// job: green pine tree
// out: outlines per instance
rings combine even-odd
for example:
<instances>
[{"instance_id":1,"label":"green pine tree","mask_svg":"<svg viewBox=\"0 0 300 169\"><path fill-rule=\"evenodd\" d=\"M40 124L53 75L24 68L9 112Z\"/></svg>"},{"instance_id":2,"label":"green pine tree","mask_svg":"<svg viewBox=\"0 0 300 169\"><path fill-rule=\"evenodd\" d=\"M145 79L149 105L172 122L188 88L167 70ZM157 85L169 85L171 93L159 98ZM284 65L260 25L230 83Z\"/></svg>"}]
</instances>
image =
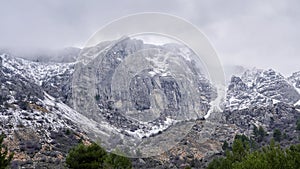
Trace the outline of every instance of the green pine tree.
<instances>
[{"instance_id":1,"label":"green pine tree","mask_svg":"<svg viewBox=\"0 0 300 169\"><path fill-rule=\"evenodd\" d=\"M263 141L266 135L266 133L262 126L259 126L258 133L258 142L259 142Z\"/></svg>"},{"instance_id":2,"label":"green pine tree","mask_svg":"<svg viewBox=\"0 0 300 169\"><path fill-rule=\"evenodd\" d=\"M278 142L282 141L281 140L282 135L280 130L279 129L275 129L273 133L274 140Z\"/></svg>"},{"instance_id":3,"label":"green pine tree","mask_svg":"<svg viewBox=\"0 0 300 169\"><path fill-rule=\"evenodd\" d=\"M126 157L124 156L117 155L113 153L109 153L105 159L104 164L105 168L108 169L131 169L132 167L131 161Z\"/></svg>"},{"instance_id":4,"label":"green pine tree","mask_svg":"<svg viewBox=\"0 0 300 169\"><path fill-rule=\"evenodd\" d=\"M300 119L298 119L296 123L296 129L299 130L300 130Z\"/></svg>"},{"instance_id":5,"label":"green pine tree","mask_svg":"<svg viewBox=\"0 0 300 169\"><path fill-rule=\"evenodd\" d=\"M229 150L229 145L227 141L224 141L223 146L222 144L222 148L225 152L228 148Z\"/></svg>"},{"instance_id":6,"label":"green pine tree","mask_svg":"<svg viewBox=\"0 0 300 169\"><path fill-rule=\"evenodd\" d=\"M67 156L66 161L67 167L71 168L72 169L128 169L132 168L131 160L124 156L117 155L113 153L107 153L102 147L95 143L93 143L90 145L85 145L81 143L77 145L77 146L70 150L69 154Z\"/></svg>"},{"instance_id":7,"label":"green pine tree","mask_svg":"<svg viewBox=\"0 0 300 169\"><path fill-rule=\"evenodd\" d=\"M101 147L95 143L93 143L90 145L85 145L81 143L77 145L77 146L70 150L70 151L66 159L67 166L72 169L84 169L82 168L91 169L95 169L102 168L105 166L103 165L107 154L105 150Z\"/></svg>"},{"instance_id":8,"label":"green pine tree","mask_svg":"<svg viewBox=\"0 0 300 169\"><path fill-rule=\"evenodd\" d=\"M300 169L300 144L296 145L293 145L286 149L282 149L279 145L276 145L274 140L271 140L270 145L262 148L262 149L254 151L255 152L250 153L244 148L242 140L239 138L234 140L232 152L227 151L225 158L219 158L215 159L208 165L207 169Z\"/></svg>"}]
</instances>

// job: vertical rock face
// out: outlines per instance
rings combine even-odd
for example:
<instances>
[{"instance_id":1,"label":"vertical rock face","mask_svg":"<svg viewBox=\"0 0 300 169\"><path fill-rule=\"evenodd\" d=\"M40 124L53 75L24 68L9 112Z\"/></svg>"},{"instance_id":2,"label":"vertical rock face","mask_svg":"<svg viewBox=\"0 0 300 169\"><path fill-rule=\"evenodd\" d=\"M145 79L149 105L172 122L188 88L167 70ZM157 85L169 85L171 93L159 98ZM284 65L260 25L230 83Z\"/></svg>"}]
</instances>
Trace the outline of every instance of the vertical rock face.
<instances>
[{"instance_id":1,"label":"vertical rock face","mask_svg":"<svg viewBox=\"0 0 300 169\"><path fill-rule=\"evenodd\" d=\"M151 105L150 97L149 96L151 92L155 88L154 83L155 83L153 79L150 77L146 75L142 76L141 75L137 75L131 80L130 85L130 94L131 100L134 106L137 110L141 110L150 109Z\"/></svg>"},{"instance_id":2,"label":"vertical rock face","mask_svg":"<svg viewBox=\"0 0 300 169\"><path fill-rule=\"evenodd\" d=\"M149 74L147 75L138 75L134 77L131 81L130 86L130 94L131 100L137 110L141 110L150 109L151 107L151 94L155 95L154 91L156 91L164 95L166 100L167 105L163 105L166 107L166 111L173 111L177 110L177 112L180 108L181 96L180 88L178 84L175 79L171 76L162 76L158 78L158 82L156 82L155 78L150 76Z\"/></svg>"},{"instance_id":3,"label":"vertical rock face","mask_svg":"<svg viewBox=\"0 0 300 169\"><path fill-rule=\"evenodd\" d=\"M161 86L165 95L167 99L167 103L169 103L166 105L167 107L166 111L170 111L170 112L174 111L178 111L180 108L180 104L182 101L181 95L180 88L177 82L174 78L170 76L165 76L167 77L160 77L160 80Z\"/></svg>"},{"instance_id":4,"label":"vertical rock face","mask_svg":"<svg viewBox=\"0 0 300 169\"><path fill-rule=\"evenodd\" d=\"M3 60L1 55L0 57L0 71L2 68L2 64L3 66L2 62Z\"/></svg>"},{"instance_id":5,"label":"vertical rock face","mask_svg":"<svg viewBox=\"0 0 300 169\"><path fill-rule=\"evenodd\" d=\"M205 115L210 107L209 103L213 98L214 89L210 83L195 64L193 60L186 59L191 56L186 56L172 48L172 50L164 46L147 45L140 40L127 38L111 44L104 50L96 48L97 46L89 48L86 52L90 54L94 53L93 60L86 66L76 70L75 79L80 79L74 83L82 87L90 98L85 100L93 101L93 97L97 95L96 103L98 108L110 111L113 110L119 112L114 114L123 114L128 111L135 113L141 110L140 114L154 108L164 116L175 114L190 119L200 117ZM88 81L96 85L87 87ZM79 76L85 72L85 77ZM89 104L82 104L81 107ZM84 110L81 112L88 112Z\"/></svg>"},{"instance_id":6,"label":"vertical rock face","mask_svg":"<svg viewBox=\"0 0 300 169\"><path fill-rule=\"evenodd\" d=\"M179 52L174 52L163 46L151 46L151 49L140 40L127 39L112 46L105 54L101 53L98 55L100 63L93 62L93 68L95 64L100 65L97 69L96 81L97 87L97 93L100 97L98 101L101 105L111 107L107 103L108 100L112 101L115 108L136 111L148 110L156 106L155 102L159 102L158 100L164 104L162 108L156 111L161 111L167 114L175 114L183 108L187 110L191 109L188 104L196 101L194 110L199 110L198 113L204 115L206 110L200 113L199 107L208 107L209 97L212 92L212 88L208 81L198 80L204 78L194 65L178 54ZM206 101L200 101L200 95L205 94ZM182 76L180 79L174 75L178 73L179 71ZM201 90L206 85L209 89L205 91ZM187 100L187 98L193 98L193 100ZM118 105L116 102L123 103ZM141 53L138 51L144 51Z\"/></svg>"}]
</instances>

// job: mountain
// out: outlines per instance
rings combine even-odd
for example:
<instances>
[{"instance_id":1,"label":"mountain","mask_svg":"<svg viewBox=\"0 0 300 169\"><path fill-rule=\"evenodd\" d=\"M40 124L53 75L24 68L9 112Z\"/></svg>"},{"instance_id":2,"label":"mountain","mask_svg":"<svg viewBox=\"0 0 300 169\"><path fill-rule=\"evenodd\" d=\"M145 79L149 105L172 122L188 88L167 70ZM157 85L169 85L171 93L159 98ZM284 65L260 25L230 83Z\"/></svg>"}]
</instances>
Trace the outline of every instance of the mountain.
<instances>
[{"instance_id":1,"label":"mountain","mask_svg":"<svg viewBox=\"0 0 300 169\"><path fill-rule=\"evenodd\" d=\"M250 107L259 106L269 106L279 102L282 102L290 104L294 104L298 102L300 98L299 90L296 86L292 79L296 79L291 77L287 78L283 77L281 74L271 69L267 70L252 69L244 72L241 77L233 76L232 77L228 87L226 99L226 109L235 110L239 110Z\"/></svg>"},{"instance_id":2,"label":"mountain","mask_svg":"<svg viewBox=\"0 0 300 169\"><path fill-rule=\"evenodd\" d=\"M73 76L73 105L76 110L89 118L93 119L99 123L106 123L109 125L99 125L102 145L110 149L127 149L130 144L132 148L127 153L134 157L137 150L142 152L144 156L150 156L161 152L168 149L176 143L178 139L183 138L187 129L191 128L190 123L181 123L184 122L199 119L203 119L210 108L209 102L216 97L215 89L197 67L195 62L188 57L194 57L194 53L190 51L188 54L177 51L184 47L175 44L171 44L160 46L145 44L140 40L125 38L104 45L100 44L95 47L84 49L79 57L83 56L83 62L77 64ZM164 133L170 139L167 146L163 138L160 133ZM183 134L176 135L181 129Z\"/></svg>"},{"instance_id":3,"label":"mountain","mask_svg":"<svg viewBox=\"0 0 300 169\"><path fill-rule=\"evenodd\" d=\"M145 44L140 40L124 38L118 41L100 43L96 46L83 49L79 57L71 56L84 61L80 63L73 61L67 62L56 60L36 62L15 57L5 53L0 54L0 80L1 84L0 101L0 130L7 135L6 142L10 151L16 152L11 168L23 167L28 168L63 168L66 155L69 149L80 141L89 142L94 138L92 134L96 133L102 136L113 134L119 134L113 139L103 137L103 144L107 141L113 146L121 144L117 136L121 136L126 141L144 139L153 139L160 136L169 137L166 133L174 126L193 121L188 133L177 140L179 143L172 148L165 144L167 151L157 156L133 159L134 168L179 168L183 166L192 164L196 168L203 168L214 157L222 154L222 143L226 141L231 142L236 134L245 134L252 137L254 127L262 126L268 134L260 144L267 143L272 137L273 130L277 128L284 132L286 137L281 143L285 146L299 142L299 131L296 131L296 122L299 118L300 82L300 73L296 72L287 78L273 70L251 69L232 76L226 89L226 95L222 112L214 112L204 121L203 116L211 107L209 103L216 97L215 89L192 61L194 53L176 44L169 44L160 46ZM99 114L90 114L86 111L90 102L94 102ZM197 110L185 115L185 104L197 104ZM153 105L158 110L166 110L154 117L147 114L151 109ZM133 54L141 50L148 50L143 55L146 59L133 57ZM181 79L170 76L170 70L174 70L179 75L183 75ZM125 114L121 111L128 108L135 110L130 114ZM185 81L195 81L196 91ZM172 59L161 61L160 55L164 56L169 55ZM77 92L82 92L85 97L76 97ZM134 66L129 72L128 68L130 64ZM147 67L148 62L154 67ZM91 69L97 74L90 74ZM193 93L193 97L186 96ZM130 74L131 71L139 73ZM166 144L172 145L173 141ZM158 145L159 142L152 142Z\"/></svg>"}]
</instances>

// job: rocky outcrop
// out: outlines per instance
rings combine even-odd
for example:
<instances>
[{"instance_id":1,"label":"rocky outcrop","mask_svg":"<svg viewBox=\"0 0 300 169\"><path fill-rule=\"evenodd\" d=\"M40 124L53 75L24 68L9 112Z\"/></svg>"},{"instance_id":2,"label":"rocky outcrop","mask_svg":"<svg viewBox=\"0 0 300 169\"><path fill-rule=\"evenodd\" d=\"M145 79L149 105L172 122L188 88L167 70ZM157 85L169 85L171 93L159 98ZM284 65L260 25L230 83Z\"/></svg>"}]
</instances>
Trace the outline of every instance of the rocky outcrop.
<instances>
[{"instance_id":1,"label":"rocky outcrop","mask_svg":"<svg viewBox=\"0 0 300 169\"><path fill-rule=\"evenodd\" d=\"M56 75L52 75L48 77L44 80L43 81L41 86L47 93L66 104L71 105L70 100L71 100L72 90L72 75L74 68L73 64L72 66L71 64L68 69L61 73Z\"/></svg>"},{"instance_id":2,"label":"rocky outcrop","mask_svg":"<svg viewBox=\"0 0 300 169\"><path fill-rule=\"evenodd\" d=\"M289 77L288 78L288 79L298 91L299 93L300 91L300 72L296 72L294 73Z\"/></svg>"},{"instance_id":3,"label":"rocky outcrop","mask_svg":"<svg viewBox=\"0 0 300 169\"><path fill-rule=\"evenodd\" d=\"M300 95L291 84L289 84L287 80L280 74L271 69L263 71L260 75L261 76L256 77L253 87L261 94L270 98L278 100L282 102L293 104L297 102L300 98Z\"/></svg>"},{"instance_id":4,"label":"rocky outcrop","mask_svg":"<svg viewBox=\"0 0 300 169\"><path fill-rule=\"evenodd\" d=\"M280 74L271 69L267 70L262 70L255 69L251 70L248 70L240 77L233 76L230 83L228 88L225 106L227 110L239 110L255 106L270 106L278 102L283 102L289 104L294 104L300 100L300 96L299 91L296 87L297 82L297 78L291 78L291 77L287 79ZM294 85L289 82L291 81Z\"/></svg>"}]
</instances>

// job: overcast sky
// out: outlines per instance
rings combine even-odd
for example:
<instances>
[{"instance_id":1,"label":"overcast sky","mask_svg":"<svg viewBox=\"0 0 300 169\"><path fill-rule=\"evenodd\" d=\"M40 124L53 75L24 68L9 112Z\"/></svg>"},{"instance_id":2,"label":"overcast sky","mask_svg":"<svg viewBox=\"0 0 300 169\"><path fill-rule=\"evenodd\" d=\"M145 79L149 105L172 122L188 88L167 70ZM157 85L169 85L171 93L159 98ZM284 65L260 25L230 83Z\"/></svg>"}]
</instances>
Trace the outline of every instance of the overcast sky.
<instances>
[{"instance_id":1,"label":"overcast sky","mask_svg":"<svg viewBox=\"0 0 300 169\"><path fill-rule=\"evenodd\" d=\"M105 1L94 0L89 1L79 0L54 0L34 1L30 0L22 1L9 0L11 1L0 1L0 48L8 48L12 50L17 50L21 53L41 49L61 48L71 46L81 46L87 41L89 37L107 23L125 15L141 12L162 12L172 14L186 19L197 26L210 40L215 47L223 64L233 64L266 68L273 68L285 74L289 74L300 69L300 1L294 0L273 0L268 2L259 0L244 1L214 0L207 1L193 0L121 0L117 1L113 0Z\"/></svg>"}]
</instances>

